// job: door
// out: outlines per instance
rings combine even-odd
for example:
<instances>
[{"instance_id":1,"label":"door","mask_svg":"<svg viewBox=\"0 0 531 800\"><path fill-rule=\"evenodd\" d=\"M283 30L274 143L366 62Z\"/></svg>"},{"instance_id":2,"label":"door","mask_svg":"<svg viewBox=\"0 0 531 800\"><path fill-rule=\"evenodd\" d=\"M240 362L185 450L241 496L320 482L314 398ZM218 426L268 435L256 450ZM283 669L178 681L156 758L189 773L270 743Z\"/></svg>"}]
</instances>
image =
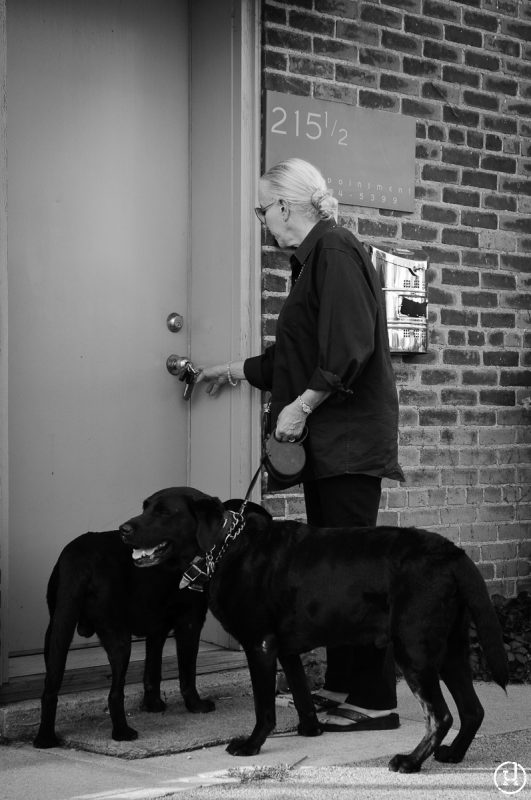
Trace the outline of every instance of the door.
<instances>
[{"instance_id":1,"label":"door","mask_svg":"<svg viewBox=\"0 0 531 800\"><path fill-rule=\"evenodd\" d=\"M64 544L87 530L110 530L139 509L143 498L161 487L186 483L221 497L242 497L259 459L259 395L244 384L213 401L197 390L189 404L182 399L183 385L165 371L168 354L191 355L196 363L209 363L259 352L260 338L259 228L253 214L259 158L259 0L127 0L0 0L0 50L5 51L3 19L7 15L9 190L0 178L0 228L7 221L9 246L0 238L0 286L9 285L9 312L5 292L0 295L0 373L5 380L0 387L0 621L2 678L8 679L7 653L41 652L47 619L45 592L49 573ZM203 637L219 644L232 644L210 618ZM171 312L182 314L185 324L179 333L170 333L165 322ZM4 158L5 106L0 103L0 158ZM0 57L0 87L5 63Z\"/></svg>"},{"instance_id":2,"label":"door","mask_svg":"<svg viewBox=\"0 0 531 800\"><path fill-rule=\"evenodd\" d=\"M93 0L89 3L69 0L11 0L7 6L8 40L8 187L10 516L9 551L9 645L11 652L41 649L48 614L44 600L47 578L64 543L87 530L111 530L140 509L142 499L161 487L188 483L190 404L182 402L182 384L166 372L165 359L172 352L188 354L188 291L190 263L189 40L187 1L181 0ZM185 324L180 333L171 333L165 324L169 312L181 313Z\"/></svg>"}]
</instances>

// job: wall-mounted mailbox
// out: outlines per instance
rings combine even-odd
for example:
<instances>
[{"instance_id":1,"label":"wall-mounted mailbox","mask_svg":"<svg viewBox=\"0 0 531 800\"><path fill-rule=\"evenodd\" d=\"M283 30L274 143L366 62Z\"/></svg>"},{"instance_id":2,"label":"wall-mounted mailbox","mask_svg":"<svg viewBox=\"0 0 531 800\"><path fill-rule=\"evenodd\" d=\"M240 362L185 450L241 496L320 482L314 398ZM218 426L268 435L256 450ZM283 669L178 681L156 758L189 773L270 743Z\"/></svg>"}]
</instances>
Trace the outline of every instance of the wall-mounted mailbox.
<instances>
[{"instance_id":1,"label":"wall-mounted mailbox","mask_svg":"<svg viewBox=\"0 0 531 800\"><path fill-rule=\"evenodd\" d=\"M427 256L424 251L381 245L371 245L370 249L371 259L380 279L384 294L389 342L391 352L427 352L427 300L426 277L428 262Z\"/></svg>"}]
</instances>

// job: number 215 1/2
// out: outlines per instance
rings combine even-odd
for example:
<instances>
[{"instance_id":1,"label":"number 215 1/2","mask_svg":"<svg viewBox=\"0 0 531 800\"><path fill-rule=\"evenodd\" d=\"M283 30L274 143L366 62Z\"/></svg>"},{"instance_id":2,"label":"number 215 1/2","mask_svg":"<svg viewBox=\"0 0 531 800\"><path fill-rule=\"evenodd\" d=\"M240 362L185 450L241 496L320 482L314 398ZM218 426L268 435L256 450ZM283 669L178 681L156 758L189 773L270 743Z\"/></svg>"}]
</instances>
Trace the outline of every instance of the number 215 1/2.
<instances>
[{"instance_id":1,"label":"number 215 1/2","mask_svg":"<svg viewBox=\"0 0 531 800\"><path fill-rule=\"evenodd\" d=\"M301 111L297 109L293 113L295 125L295 137L302 135L302 128L304 128L304 135L311 140L317 140L326 135L333 137L337 137L337 145L348 146L348 131L344 128L338 127L338 119L328 120L328 112L321 113L313 112L307 112L305 119L303 114L301 119ZM283 135L288 135L288 114L285 108L281 106L277 106L272 109L272 114L278 114L279 118L271 127L271 133L275 133Z\"/></svg>"}]
</instances>

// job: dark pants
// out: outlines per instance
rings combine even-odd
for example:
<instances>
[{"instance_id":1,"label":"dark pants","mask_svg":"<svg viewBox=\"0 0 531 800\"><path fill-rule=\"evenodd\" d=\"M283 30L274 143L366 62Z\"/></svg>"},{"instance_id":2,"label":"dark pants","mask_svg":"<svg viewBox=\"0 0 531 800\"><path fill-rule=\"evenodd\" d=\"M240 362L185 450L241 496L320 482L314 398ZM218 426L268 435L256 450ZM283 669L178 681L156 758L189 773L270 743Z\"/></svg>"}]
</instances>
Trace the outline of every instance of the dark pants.
<instances>
[{"instance_id":1,"label":"dark pants","mask_svg":"<svg viewBox=\"0 0 531 800\"><path fill-rule=\"evenodd\" d=\"M327 665L324 688L336 692L348 692L347 702L364 708L378 710L394 708L397 702L395 668L391 646L384 648L369 646L344 646L327 649ZM320 527L364 526L375 526L381 494L381 478L363 475L342 475L304 483L304 492L308 524Z\"/></svg>"}]
</instances>

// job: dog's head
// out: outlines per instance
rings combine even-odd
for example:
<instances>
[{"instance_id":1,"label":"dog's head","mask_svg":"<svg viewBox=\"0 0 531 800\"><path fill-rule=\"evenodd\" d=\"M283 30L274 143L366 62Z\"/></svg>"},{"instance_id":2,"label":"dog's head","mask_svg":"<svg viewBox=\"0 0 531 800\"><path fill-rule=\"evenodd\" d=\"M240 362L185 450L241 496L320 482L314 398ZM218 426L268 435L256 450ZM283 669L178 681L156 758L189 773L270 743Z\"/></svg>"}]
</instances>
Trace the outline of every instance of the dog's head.
<instances>
[{"instance_id":1,"label":"dog's head","mask_svg":"<svg viewBox=\"0 0 531 800\"><path fill-rule=\"evenodd\" d=\"M172 487L155 493L144 501L142 513L121 525L120 530L124 542L132 548L132 554L135 565L139 567L150 567L173 560L179 568L185 569L195 556L209 551L216 545L222 543L229 529L231 520L228 511L240 511L243 500L230 500L224 504L218 499L190 487ZM268 525L272 517L262 507L248 502L245 511L246 527L250 532Z\"/></svg>"},{"instance_id":2,"label":"dog's head","mask_svg":"<svg viewBox=\"0 0 531 800\"><path fill-rule=\"evenodd\" d=\"M123 541L132 548L132 555L135 565L139 567L150 567L166 562L175 561L184 567L197 553L197 518L194 512L194 504L201 500L210 500L210 496L190 487L171 487L157 492L144 500L141 514L132 518L120 526L120 531Z\"/></svg>"}]
</instances>

